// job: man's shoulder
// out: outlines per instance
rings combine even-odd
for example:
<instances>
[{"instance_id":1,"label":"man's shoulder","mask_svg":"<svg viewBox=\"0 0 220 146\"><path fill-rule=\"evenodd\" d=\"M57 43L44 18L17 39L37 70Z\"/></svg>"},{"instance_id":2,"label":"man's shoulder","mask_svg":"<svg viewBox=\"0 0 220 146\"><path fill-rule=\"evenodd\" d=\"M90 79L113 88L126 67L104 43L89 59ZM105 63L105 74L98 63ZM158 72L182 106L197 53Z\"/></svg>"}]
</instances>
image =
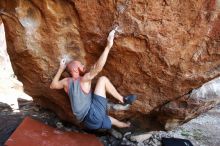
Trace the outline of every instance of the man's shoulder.
<instances>
[{"instance_id":1,"label":"man's shoulder","mask_svg":"<svg viewBox=\"0 0 220 146\"><path fill-rule=\"evenodd\" d=\"M66 77L68 78L63 78L62 81L64 85L68 85L68 84L71 79L72 78Z\"/></svg>"},{"instance_id":2,"label":"man's shoulder","mask_svg":"<svg viewBox=\"0 0 220 146\"><path fill-rule=\"evenodd\" d=\"M88 80L86 76L84 75L85 76L80 76L80 83L85 83L86 84L91 83L92 80Z\"/></svg>"}]
</instances>

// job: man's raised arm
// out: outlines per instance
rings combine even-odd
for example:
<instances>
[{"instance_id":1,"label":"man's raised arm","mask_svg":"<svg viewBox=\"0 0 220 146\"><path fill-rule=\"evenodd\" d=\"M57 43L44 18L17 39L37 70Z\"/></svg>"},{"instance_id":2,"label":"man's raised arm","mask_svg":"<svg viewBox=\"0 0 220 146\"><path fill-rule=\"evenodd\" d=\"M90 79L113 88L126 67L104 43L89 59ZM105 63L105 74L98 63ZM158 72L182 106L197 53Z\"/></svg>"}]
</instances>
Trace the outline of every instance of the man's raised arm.
<instances>
[{"instance_id":1,"label":"man's raised arm","mask_svg":"<svg viewBox=\"0 0 220 146\"><path fill-rule=\"evenodd\" d=\"M62 80L59 80L62 73L65 69L66 67L66 60L64 59L62 59L60 63L60 65L59 69L56 74L52 81L51 85L50 83L50 88L53 89L60 89L64 88L65 83L67 79L66 78Z\"/></svg>"},{"instance_id":2,"label":"man's raised arm","mask_svg":"<svg viewBox=\"0 0 220 146\"><path fill-rule=\"evenodd\" d=\"M105 64L110 50L113 45L113 42L116 29L115 31L115 29L113 30L109 33L109 35L107 39L107 46L106 46L104 51L101 55L98 60L92 67L89 72L84 75L82 79L84 81L91 81L103 68Z\"/></svg>"}]
</instances>

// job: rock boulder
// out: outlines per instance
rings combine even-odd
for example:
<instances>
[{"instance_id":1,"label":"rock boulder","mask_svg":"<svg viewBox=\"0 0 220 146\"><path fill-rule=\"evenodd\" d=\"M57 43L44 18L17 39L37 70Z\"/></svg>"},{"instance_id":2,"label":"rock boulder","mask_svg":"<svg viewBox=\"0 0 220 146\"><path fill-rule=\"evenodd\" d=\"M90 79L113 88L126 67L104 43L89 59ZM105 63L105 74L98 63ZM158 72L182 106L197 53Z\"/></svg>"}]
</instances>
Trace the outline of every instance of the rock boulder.
<instances>
[{"instance_id":1,"label":"rock boulder","mask_svg":"<svg viewBox=\"0 0 220 146\"><path fill-rule=\"evenodd\" d=\"M109 55L107 63L104 69L100 75L106 75L123 95L134 93L138 95L138 99L132 106L129 111L125 111L121 112L111 111L111 114L121 119L131 117L135 115L143 116L148 114L156 108L160 107L168 102L184 96L193 89L199 87L204 83L220 75L220 0L186 0L188 1L154 0L119 0L115 1L109 0L52 0L43 0L45 1L31 0L27 1L19 0L10 1L6 0L0 0L0 15L5 27L7 42L7 47L14 71L17 76L24 85L25 91L33 97L37 103L54 111L62 118L75 123L75 119L72 114L68 97L63 91L49 90L49 85L58 68L60 59L65 56L69 58L81 60L89 67L96 61L106 45L106 39L109 32L115 25L120 25L120 32ZM64 72L63 77L68 74Z\"/></svg>"}]
</instances>

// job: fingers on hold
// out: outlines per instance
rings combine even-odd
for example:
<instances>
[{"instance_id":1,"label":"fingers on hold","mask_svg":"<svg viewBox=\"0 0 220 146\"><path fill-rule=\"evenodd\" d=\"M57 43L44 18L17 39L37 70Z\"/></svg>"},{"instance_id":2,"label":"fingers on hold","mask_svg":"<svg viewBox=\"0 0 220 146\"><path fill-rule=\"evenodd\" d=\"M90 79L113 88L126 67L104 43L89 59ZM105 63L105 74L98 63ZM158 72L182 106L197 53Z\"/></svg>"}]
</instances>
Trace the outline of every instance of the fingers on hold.
<instances>
[{"instance_id":1,"label":"fingers on hold","mask_svg":"<svg viewBox=\"0 0 220 146\"><path fill-rule=\"evenodd\" d=\"M118 31L119 27L120 26L117 26L113 29L116 31Z\"/></svg>"},{"instance_id":2,"label":"fingers on hold","mask_svg":"<svg viewBox=\"0 0 220 146\"><path fill-rule=\"evenodd\" d=\"M60 63L61 65L65 65L66 63L66 59L64 59L66 58L62 59Z\"/></svg>"}]
</instances>

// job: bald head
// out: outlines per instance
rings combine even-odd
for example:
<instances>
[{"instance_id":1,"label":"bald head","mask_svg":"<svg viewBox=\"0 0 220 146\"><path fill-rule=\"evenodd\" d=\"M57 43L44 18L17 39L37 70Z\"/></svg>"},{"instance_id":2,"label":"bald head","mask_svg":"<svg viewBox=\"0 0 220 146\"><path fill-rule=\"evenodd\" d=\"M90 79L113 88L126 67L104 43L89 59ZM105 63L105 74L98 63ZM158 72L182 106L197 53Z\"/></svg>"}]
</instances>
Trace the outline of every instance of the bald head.
<instances>
[{"instance_id":1,"label":"bald head","mask_svg":"<svg viewBox=\"0 0 220 146\"><path fill-rule=\"evenodd\" d=\"M72 61L71 62L67 64L67 68L69 72L73 75L73 72L75 74L79 73L78 74L81 72L84 72L84 65L79 61L74 60Z\"/></svg>"}]
</instances>

